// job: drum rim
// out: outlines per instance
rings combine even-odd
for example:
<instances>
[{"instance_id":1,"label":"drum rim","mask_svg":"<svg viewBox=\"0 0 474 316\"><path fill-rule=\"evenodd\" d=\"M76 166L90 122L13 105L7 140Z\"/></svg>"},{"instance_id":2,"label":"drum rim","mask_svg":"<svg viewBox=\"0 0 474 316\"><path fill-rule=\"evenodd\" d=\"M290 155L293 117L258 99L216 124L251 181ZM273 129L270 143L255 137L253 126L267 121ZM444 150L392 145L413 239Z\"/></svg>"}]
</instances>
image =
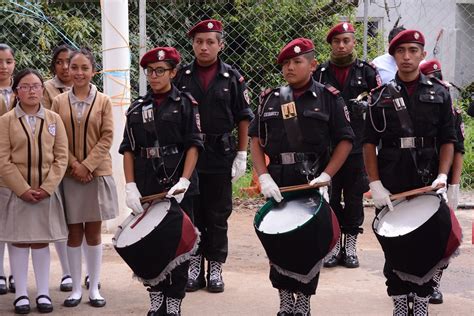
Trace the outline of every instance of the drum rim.
<instances>
[{"instance_id":1,"label":"drum rim","mask_svg":"<svg viewBox=\"0 0 474 316\"><path fill-rule=\"evenodd\" d=\"M409 233L403 235L391 236L386 236L379 234L377 228L382 217L389 212L388 206L385 206L374 218L372 224L372 229L375 234L383 238L397 238L402 236L406 236L408 234L413 232L414 231L410 231ZM425 192L427 193L420 194L413 197L414 198L422 196L432 196L437 198L441 201L443 199L440 195L435 192ZM393 206L395 206L407 200L406 198L402 198L391 202ZM429 219L422 224L423 225L431 219L435 214L435 212Z\"/></svg>"},{"instance_id":2,"label":"drum rim","mask_svg":"<svg viewBox=\"0 0 474 316\"><path fill-rule=\"evenodd\" d=\"M254 217L254 227L257 232L268 235L279 235L291 233L310 223L319 212L322 206L323 202L323 198L320 193L318 189L308 188L310 189L301 190L290 192L285 192L281 194L285 198L299 197L309 195L319 195L320 199L318 204L316 210L309 220L293 229L288 231L270 234L264 232L259 229L259 226L265 215L271 210L271 206L278 204L273 198L269 199L256 213Z\"/></svg>"}]
</instances>

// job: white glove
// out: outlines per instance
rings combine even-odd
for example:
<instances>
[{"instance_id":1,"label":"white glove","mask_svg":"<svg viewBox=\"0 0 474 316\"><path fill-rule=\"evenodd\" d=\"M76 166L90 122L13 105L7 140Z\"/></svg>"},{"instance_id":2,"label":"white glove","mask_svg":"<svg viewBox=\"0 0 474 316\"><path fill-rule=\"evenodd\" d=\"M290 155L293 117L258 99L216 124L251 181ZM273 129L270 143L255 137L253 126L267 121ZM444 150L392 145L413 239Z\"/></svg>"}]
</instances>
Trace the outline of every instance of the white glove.
<instances>
[{"instance_id":1,"label":"white glove","mask_svg":"<svg viewBox=\"0 0 474 316\"><path fill-rule=\"evenodd\" d=\"M312 186L318 184L316 183L330 182L331 180L331 176L324 172L322 172L318 177L312 180L311 179L310 185ZM321 186L323 187L319 187L319 191L322 197L328 202L329 202L328 187L326 186Z\"/></svg>"},{"instance_id":2,"label":"white glove","mask_svg":"<svg viewBox=\"0 0 474 316\"><path fill-rule=\"evenodd\" d=\"M247 151L238 151L236 156L234 159L231 170L232 182L236 182L238 179L244 175L246 170L247 164Z\"/></svg>"},{"instance_id":3,"label":"white glove","mask_svg":"<svg viewBox=\"0 0 474 316\"><path fill-rule=\"evenodd\" d=\"M128 182L130 183L126 183L125 187L126 197L126 204L135 214L139 214L143 212L144 210L140 202L140 198L142 197L137 187L135 182Z\"/></svg>"},{"instance_id":4,"label":"white glove","mask_svg":"<svg viewBox=\"0 0 474 316\"><path fill-rule=\"evenodd\" d=\"M190 184L190 182L187 178L181 177L180 177L179 181L169 190L166 196L168 198L174 197L177 202L180 204L184 197L184 195ZM173 193L178 190L185 190L182 193L174 195L173 194Z\"/></svg>"},{"instance_id":5,"label":"white glove","mask_svg":"<svg viewBox=\"0 0 474 316\"><path fill-rule=\"evenodd\" d=\"M279 189L279 188L272 178L269 173L265 173L259 176L259 180L261 187L262 194L267 198L273 198L276 202L280 202L283 198Z\"/></svg>"},{"instance_id":6,"label":"white glove","mask_svg":"<svg viewBox=\"0 0 474 316\"><path fill-rule=\"evenodd\" d=\"M437 194L442 194L445 199L446 199L447 185L447 175L442 173L441 172L433 182L431 186L433 189L437 187L438 185L443 184L444 184L444 186L436 191Z\"/></svg>"},{"instance_id":7,"label":"white glove","mask_svg":"<svg viewBox=\"0 0 474 316\"><path fill-rule=\"evenodd\" d=\"M390 198L391 193L384 187L380 180L370 182L369 185L374 203L375 207L379 209L383 208L384 206L388 206L389 210L391 211L393 210L393 206L391 201Z\"/></svg>"},{"instance_id":8,"label":"white glove","mask_svg":"<svg viewBox=\"0 0 474 316\"><path fill-rule=\"evenodd\" d=\"M447 191L448 205L451 209L456 210L458 206L459 202L459 188L460 190L459 184L451 184L453 185L449 185Z\"/></svg>"}]
</instances>

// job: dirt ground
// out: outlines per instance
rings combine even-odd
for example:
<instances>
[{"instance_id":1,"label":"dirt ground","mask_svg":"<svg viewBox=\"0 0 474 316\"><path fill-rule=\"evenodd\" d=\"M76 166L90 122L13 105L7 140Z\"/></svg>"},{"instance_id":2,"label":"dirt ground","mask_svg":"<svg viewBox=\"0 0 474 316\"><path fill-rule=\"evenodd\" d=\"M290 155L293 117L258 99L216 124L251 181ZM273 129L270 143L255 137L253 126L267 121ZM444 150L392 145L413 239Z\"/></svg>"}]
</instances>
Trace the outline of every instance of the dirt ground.
<instances>
[{"instance_id":1,"label":"dirt ground","mask_svg":"<svg viewBox=\"0 0 474 316\"><path fill-rule=\"evenodd\" d=\"M209 316L226 315L276 315L279 303L277 291L272 288L268 278L268 263L263 249L253 230L253 217L261 202L251 200L240 203L229 220L229 257L224 269L225 292L220 294L211 294L204 290L187 294L182 307L183 315ZM382 270L384 258L380 247L371 229L374 212L372 208L366 208L365 213L364 233L359 237L358 252L361 265L359 269L348 269L341 267L322 270L317 293L312 299L312 315L391 315L392 303L386 292ZM87 303L87 290L83 292L84 301L76 308L66 308L61 305L67 294L59 291L60 267L54 250L52 250L51 283L51 293L56 315L146 315L149 305L147 292L139 282L131 279L131 271L116 253L110 243L112 235L103 234L105 247L101 280L102 286L102 294L107 300L107 306L101 309L90 307ZM460 210L456 213L463 228L464 237L460 256L454 259L443 277L441 288L445 301L442 305L430 305L430 315L474 315L474 249L472 243L472 232L473 210ZM0 315L13 315L13 294L0 295ZM34 277L30 263L29 289L31 300L35 297ZM33 307L33 315L38 314Z\"/></svg>"}]
</instances>

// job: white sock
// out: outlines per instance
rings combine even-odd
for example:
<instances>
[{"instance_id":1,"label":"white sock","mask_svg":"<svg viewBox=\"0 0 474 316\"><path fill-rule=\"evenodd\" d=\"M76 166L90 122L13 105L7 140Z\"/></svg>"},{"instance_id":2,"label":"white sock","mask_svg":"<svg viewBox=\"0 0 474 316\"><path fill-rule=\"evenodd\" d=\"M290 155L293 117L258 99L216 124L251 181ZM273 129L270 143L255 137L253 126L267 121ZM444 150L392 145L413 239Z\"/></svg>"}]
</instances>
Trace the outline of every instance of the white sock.
<instances>
[{"instance_id":1,"label":"white sock","mask_svg":"<svg viewBox=\"0 0 474 316\"><path fill-rule=\"evenodd\" d=\"M87 250L88 250L87 246L87 242L85 236L85 234L83 239L82 246L82 251L84 256L85 270L85 276L87 276L89 275L89 271L87 265Z\"/></svg>"},{"instance_id":2,"label":"white sock","mask_svg":"<svg viewBox=\"0 0 474 316\"><path fill-rule=\"evenodd\" d=\"M61 265L62 271L62 276L70 275L69 262L68 263L67 250L67 242L65 241L59 241L54 243L57 254ZM65 283L70 283L68 282L62 282Z\"/></svg>"},{"instance_id":3,"label":"white sock","mask_svg":"<svg viewBox=\"0 0 474 316\"><path fill-rule=\"evenodd\" d=\"M37 297L41 295L45 295L49 296L49 286L50 264L50 251L49 246L43 248L37 249L32 249L32 261L35 274L36 283L37 289ZM40 298L37 303L41 303L48 304L52 302L45 298Z\"/></svg>"},{"instance_id":4,"label":"white sock","mask_svg":"<svg viewBox=\"0 0 474 316\"><path fill-rule=\"evenodd\" d=\"M28 267L29 252L29 248L19 248L9 244L9 254L10 258L11 270L13 276L15 280L16 290L15 295L15 299L21 296L28 296L27 289ZM16 305L19 306L29 304L29 300L23 299L18 301Z\"/></svg>"},{"instance_id":5,"label":"white sock","mask_svg":"<svg viewBox=\"0 0 474 316\"><path fill-rule=\"evenodd\" d=\"M72 292L68 299L80 299L82 296L81 277L82 267L82 254L81 247L73 247L67 246L67 255L70 269L73 283L73 287Z\"/></svg>"},{"instance_id":6,"label":"white sock","mask_svg":"<svg viewBox=\"0 0 474 316\"><path fill-rule=\"evenodd\" d=\"M0 276L5 276L4 267L4 256L6 243L4 242L0 242ZM0 284L4 284L2 280L0 280Z\"/></svg>"},{"instance_id":7,"label":"white sock","mask_svg":"<svg viewBox=\"0 0 474 316\"><path fill-rule=\"evenodd\" d=\"M94 246L87 245L86 259L89 273L89 279L90 283L89 292L89 299L103 299L99 292L98 285L100 277L101 264L102 258L102 244Z\"/></svg>"}]
</instances>

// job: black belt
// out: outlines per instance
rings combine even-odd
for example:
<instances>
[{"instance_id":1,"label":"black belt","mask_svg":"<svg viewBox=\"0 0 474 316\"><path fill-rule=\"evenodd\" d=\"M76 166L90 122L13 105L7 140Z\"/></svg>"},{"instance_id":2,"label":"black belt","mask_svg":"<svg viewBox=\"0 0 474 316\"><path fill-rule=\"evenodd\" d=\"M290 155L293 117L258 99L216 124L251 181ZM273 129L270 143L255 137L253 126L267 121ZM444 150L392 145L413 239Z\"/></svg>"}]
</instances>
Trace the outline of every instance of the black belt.
<instances>
[{"instance_id":1,"label":"black belt","mask_svg":"<svg viewBox=\"0 0 474 316\"><path fill-rule=\"evenodd\" d=\"M382 147L388 147L405 149L418 148L416 149L427 148L432 148L436 146L436 137L401 137L403 138L386 139L382 139Z\"/></svg>"},{"instance_id":2,"label":"black belt","mask_svg":"<svg viewBox=\"0 0 474 316\"><path fill-rule=\"evenodd\" d=\"M316 161L319 155L315 153L293 152L288 152L284 153L281 153L272 157L270 157L270 163L275 164L279 164L286 165L293 164L305 161Z\"/></svg>"},{"instance_id":3,"label":"black belt","mask_svg":"<svg viewBox=\"0 0 474 316\"><path fill-rule=\"evenodd\" d=\"M230 133L225 133L221 134L202 134L203 140L206 143L212 144L220 142L223 139L227 137L230 137Z\"/></svg>"},{"instance_id":4,"label":"black belt","mask_svg":"<svg viewBox=\"0 0 474 316\"><path fill-rule=\"evenodd\" d=\"M158 158L175 154L178 154L180 151L177 145L175 144L171 144L173 145L168 145L160 147L140 147L140 156L147 159Z\"/></svg>"}]
</instances>

